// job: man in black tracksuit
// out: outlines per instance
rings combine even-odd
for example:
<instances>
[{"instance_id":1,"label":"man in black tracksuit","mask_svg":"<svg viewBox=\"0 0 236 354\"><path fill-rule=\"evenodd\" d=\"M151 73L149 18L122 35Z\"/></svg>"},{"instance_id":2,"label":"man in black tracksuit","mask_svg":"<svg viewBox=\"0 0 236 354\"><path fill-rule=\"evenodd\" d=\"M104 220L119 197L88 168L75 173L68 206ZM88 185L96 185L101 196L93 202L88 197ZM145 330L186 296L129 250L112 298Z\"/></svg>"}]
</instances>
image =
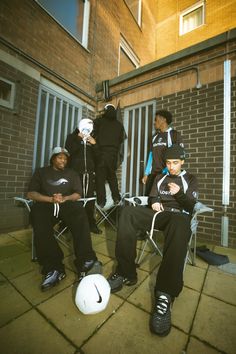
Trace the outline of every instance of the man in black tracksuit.
<instances>
[{"instance_id":1,"label":"man in black tracksuit","mask_svg":"<svg viewBox=\"0 0 236 354\"><path fill-rule=\"evenodd\" d=\"M82 197L85 198L94 197L95 187L95 164L97 148L96 141L91 133L88 137L84 137L83 133L77 128L72 133L67 136L65 147L69 151L70 155L69 166L70 167L79 174L80 179L82 183L82 191L83 189ZM94 215L95 201L87 201L85 208L88 218L90 227L90 231L96 234L102 233L100 232L102 231L98 229ZM86 120L91 122L93 124L92 120L86 119Z\"/></svg>"},{"instance_id":2,"label":"man in black tracksuit","mask_svg":"<svg viewBox=\"0 0 236 354\"><path fill-rule=\"evenodd\" d=\"M142 179L142 183L145 184L145 194L149 195L156 175L161 173L166 166L165 164L164 153L167 148L175 144L176 145L184 146L182 140L180 133L176 130L171 127L172 119L172 115L170 111L164 110L157 110L156 113L154 125L156 132L152 138L151 148L149 154L148 159L143 178Z\"/></svg>"},{"instance_id":3,"label":"man in black tracksuit","mask_svg":"<svg viewBox=\"0 0 236 354\"><path fill-rule=\"evenodd\" d=\"M108 278L112 292L116 292L122 288L123 284L130 285L134 285L137 281L137 277L135 261L136 257L137 230L145 231L150 230L153 217L156 212L158 212L155 223L156 228L163 231L164 235L164 244L162 261L157 274L155 292L156 304L151 319L150 327L153 332L159 335L163 336L169 333L171 326L171 318L170 307L175 297L179 295L183 286L183 271L188 242L191 235L190 221L194 206L197 200L198 192L197 181L195 177L189 173L181 169L185 158L183 148L178 145L174 145L166 150L165 155L166 165L169 173L157 175L152 188L149 199L150 208L127 206L123 211L120 217L116 245L116 256L118 264L115 273Z\"/></svg>"},{"instance_id":4,"label":"man in black tracksuit","mask_svg":"<svg viewBox=\"0 0 236 354\"><path fill-rule=\"evenodd\" d=\"M42 273L44 277L41 287L43 291L49 289L55 285L65 277L65 269L63 263L63 253L54 236L54 232L53 227L60 219L67 225L72 234L75 256L75 265L81 279L85 274L99 267L101 272L101 263L97 261L97 258L92 246L88 221L84 208L77 202L80 198L82 189L78 174L73 170L66 167L69 154L67 150L61 147L57 147L53 149L50 161L50 166L40 168L36 170L31 179L28 190L27 198L34 201L31 211L31 217L34 234L35 245L37 258L42 268Z\"/></svg>"},{"instance_id":5,"label":"man in black tracksuit","mask_svg":"<svg viewBox=\"0 0 236 354\"><path fill-rule=\"evenodd\" d=\"M116 203L120 201L120 195L118 187L118 183L116 174L117 166L118 155L119 149L125 137L125 132L122 123L117 120L117 113L115 107L111 104L107 104L105 107L105 112L102 117L95 120L95 138L97 142L99 150L96 167L96 185L97 201L100 206L104 207L106 200L105 182L107 181L111 190L113 201Z\"/></svg>"}]
</instances>

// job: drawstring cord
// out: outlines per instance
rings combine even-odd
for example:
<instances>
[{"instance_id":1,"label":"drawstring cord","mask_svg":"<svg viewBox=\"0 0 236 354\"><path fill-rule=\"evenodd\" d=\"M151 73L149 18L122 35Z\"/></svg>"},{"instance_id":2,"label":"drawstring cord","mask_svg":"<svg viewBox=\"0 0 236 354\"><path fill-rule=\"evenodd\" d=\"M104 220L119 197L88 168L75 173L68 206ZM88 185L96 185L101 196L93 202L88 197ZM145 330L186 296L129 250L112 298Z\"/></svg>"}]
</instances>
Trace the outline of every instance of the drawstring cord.
<instances>
[{"instance_id":1,"label":"drawstring cord","mask_svg":"<svg viewBox=\"0 0 236 354\"><path fill-rule=\"evenodd\" d=\"M85 172L83 174L83 197L86 198L88 192L89 182L89 173L87 171L87 155L86 153L87 143L86 139L83 139L84 145L84 160Z\"/></svg>"},{"instance_id":2,"label":"drawstring cord","mask_svg":"<svg viewBox=\"0 0 236 354\"><path fill-rule=\"evenodd\" d=\"M54 203L54 215L57 219L59 215L59 210L60 208L59 203Z\"/></svg>"}]
</instances>

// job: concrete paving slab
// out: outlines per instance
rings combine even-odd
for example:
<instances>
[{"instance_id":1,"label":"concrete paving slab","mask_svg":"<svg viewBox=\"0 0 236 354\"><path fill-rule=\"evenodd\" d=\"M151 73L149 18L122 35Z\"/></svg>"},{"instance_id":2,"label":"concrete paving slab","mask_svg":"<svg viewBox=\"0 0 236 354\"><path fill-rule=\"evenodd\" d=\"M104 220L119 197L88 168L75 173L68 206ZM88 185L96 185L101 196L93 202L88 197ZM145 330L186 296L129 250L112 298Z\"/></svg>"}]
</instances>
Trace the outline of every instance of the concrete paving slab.
<instances>
[{"instance_id":1,"label":"concrete paving slab","mask_svg":"<svg viewBox=\"0 0 236 354\"><path fill-rule=\"evenodd\" d=\"M91 238L93 247L97 247L95 246L105 241L106 240L103 234L91 234Z\"/></svg>"},{"instance_id":2,"label":"concrete paving slab","mask_svg":"<svg viewBox=\"0 0 236 354\"><path fill-rule=\"evenodd\" d=\"M65 288L73 284L76 280L76 275L68 269L66 272L67 276L58 284L54 287L44 292L41 291L40 287L42 280L42 276L40 273L39 267L37 270L34 270L26 274L19 276L11 281L18 290L31 304L36 305L40 303L53 296Z\"/></svg>"},{"instance_id":3,"label":"concrete paving slab","mask_svg":"<svg viewBox=\"0 0 236 354\"><path fill-rule=\"evenodd\" d=\"M206 280L204 285L203 292L205 294L219 299L223 301L231 304L236 306L236 275L229 274L222 271L217 268L216 270L212 271L211 272L211 267L207 274ZM236 307L235 310L236 312Z\"/></svg>"},{"instance_id":4,"label":"concrete paving slab","mask_svg":"<svg viewBox=\"0 0 236 354\"><path fill-rule=\"evenodd\" d=\"M236 249L223 247L219 246L214 246L214 252L221 254L223 254L228 256L231 263L236 263Z\"/></svg>"},{"instance_id":5,"label":"concrete paving slab","mask_svg":"<svg viewBox=\"0 0 236 354\"><path fill-rule=\"evenodd\" d=\"M184 287L180 295L179 296L174 302L172 309L172 324L186 333L190 332L191 328L194 318L198 305L200 294L200 293L194 290Z\"/></svg>"},{"instance_id":6,"label":"concrete paving slab","mask_svg":"<svg viewBox=\"0 0 236 354\"><path fill-rule=\"evenodd\" d=\"M2 353L7 354L43 354L41 353L50 354L74 354L76 349L36 311L32 309L32 310L21 316L4 327L0 329L0 340Z\"/></svg>"},{"instance_id":7,"label":"concrete paving slab","mask_svg":"<svg viewBox=\"0 0 236 354\"><path fill-rule=\"evenodd\" d=\"M193 337L190 337L190 340L187 349L186 354L220 354L223 353L219 351L200 341Z\"/></svg>"},{"instance_id":8,"label":"concrete paving slab","mask_svg":"<svg viewBox=\"0 0 236 354\"><path fill-rule=\"evenodd\" d=\"M130 302L139 308L143 309L148 312L151 313L152 309L154 305L154 290L156 279L156 272L153 272L152 274L146 277L146 278L138 288L129 296L128 301Z\"/></svg>"},{"instance_id":9,"label":"concrete paving slab","mask_svg":"<svg viewBox=\"0 0 236 354\"><path fill-rule=\"evenodd\" d=\"M52 298L42 304L39 305L38 308L49 320L53 322L56 327L66 335L75 345L80 346L111 316L113 312L115 312L121 304L122 304L123 300L116 296L111 296L107 307L105 310L97 314L91 315L86 315L82 314L76 306L74 302L76 287L71 287L66 289Z\"/></svg>"},{"instance_id":10,"label":"concrete paving slab","mask_svg":"<svg viewBox=\"0 0 236 354\"><path fill-rule=\"evenodd\" d=\"M10 235L16 239L22 242L28 246L29 247L31 247L32 239L32 229L30 226L29 228L15 231L9 232Z\"/></svg>"},{"instance_id":11,"label":"concrete paving slab","mask_svg":"<svg viewBox=\"0 0 236 354\"><path fill-rule=\"evenodd\" d=\"M85 345L83 345L82 350L87 354L122 354L141 354L146 353L150 354L165 353L172 354L181 353L182 349L186 346L187 337L184 333L173 328L168 336L164 338L159 337L154 334L150 333L149 326L149 314L137 308L131 304L126 303L119 308L119 310L107 321L106 325L101 327L94 336L91 337Z\"/></svg>"},{"instance_id":12,"label":"concrete paving slab","mask_svg":"<svg viewBox=\"0 0 236 354\"><path fill-rule=\"evenodd\" d=\"M198 266L187 265L184 272L184 285L195 290L200 291L201 291L204 281L206 274L206 269L197 267Z\"/></svg>"},{"instance_id":13,"label":"concrete paving slab","mask_svg":"<svg viewBox=\"0 0 236 354\"><path fill-rule=\"evenodd\" d=\"M139 267L139 269L145 270L146 271L150 273L157 267L158 267L161 262L162 258L160 255L152 254L145 252L145 254L143 258Z\"/></svg>"},{"instance_id":14,"label":"concrete paving slab","mask_svg":"<svg viewBox=\"0 0 236 354\"><path fill-rule=\"evenodd\" d=\"M115 242L108 239L100 243L95 246L95 251L99 253L107 256L113 258L115 258Z\"/></svg>"},{"instance_id":15,"label":"concrete paving slab","mask_svg":"<svg viewBox=\"0 0 236 354\"><path fill-rule=\"evenodd\" d=\"M202 294L193 326L192 333L190 333L203 341L210 344L210 345L218 350L228 354L235 354L236 342L235 330L236 326L236 307L225 303L221 301L208 296Z\"/></svg>"},{"instance_id":16,"label":"concrete paving slab","mask_svg":"<svg viewBox=\"0 0 236 354\"><path fill-rule=\"evenodd\" d=\"M31 308L30 304L26 301L12 285L0 274L0 300L1 298L0 307L0 326L4 325L6 323L22 314Z\"/></svg>"},{"instance_id":17,"label":"concrete paving slab","mask_svg":"<svg viewBox=\"0 0 236 354\"><path fill-rule=\"evenodd\" d=\"M0 265L1 271L7 278L12 279L22 274L29 272L38 267L36 263L31 261L31 252L24 252L26 253L21 253L14 256L8 258L4 258L0 260Z\"/></svg>"},{"instance_id":18,"label":"concrete paving slab","mask_svg":"<svg viewBox=\"0 0 236 354\"><path fill-rule=\"evenodd\" d=\"M28 250L29 252L29 247L11 237L12 236L7 235L3 234L5 235L0 235L0 259L3 259L15 256L15 255L27 252Z\"/></svg>"}]
</instances>

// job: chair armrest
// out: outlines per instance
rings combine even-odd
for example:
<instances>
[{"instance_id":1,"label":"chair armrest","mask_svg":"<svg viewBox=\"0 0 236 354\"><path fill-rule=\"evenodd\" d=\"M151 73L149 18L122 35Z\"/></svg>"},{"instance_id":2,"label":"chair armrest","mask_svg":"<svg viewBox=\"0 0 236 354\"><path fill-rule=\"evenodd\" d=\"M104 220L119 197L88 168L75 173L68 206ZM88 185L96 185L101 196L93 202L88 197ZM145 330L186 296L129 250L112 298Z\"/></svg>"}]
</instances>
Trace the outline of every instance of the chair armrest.
<instances>
[{"instance_id":1,"label":"chair armrest","mask_svg":"<svg viewBox=\"0 0 236 354\"><path fill-rule=\"evenodd\" d=\"M20 197L14 197L13 199L22 203L26 206L29 212L31 211L31 205L33 202L32 200Z\"/></svg>"},{"instance_id":2,"label":"chair armrest","mask_svg":"<svg viewBox=\"0 0 236 354\"><path fill-rule=\"evenodd\" d=\"M146 196L133 196L135 197L124 198L124 200L132 204L134 205L132 206L137 206L137 205L141 206L145 206L148 205L148 197Z\"/></svg>"}]
</instances>

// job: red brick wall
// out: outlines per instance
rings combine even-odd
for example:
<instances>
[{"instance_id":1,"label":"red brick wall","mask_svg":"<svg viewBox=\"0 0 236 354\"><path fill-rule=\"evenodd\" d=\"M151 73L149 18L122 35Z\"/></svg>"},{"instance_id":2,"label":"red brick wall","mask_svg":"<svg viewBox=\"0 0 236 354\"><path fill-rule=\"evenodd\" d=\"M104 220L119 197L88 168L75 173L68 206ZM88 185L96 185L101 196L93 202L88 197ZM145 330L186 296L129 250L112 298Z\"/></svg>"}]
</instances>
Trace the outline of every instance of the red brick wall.
<instances>
[{"instance_id":1,"label":"red brick wall","mask_svg":"<svg viewBox=\"0 0 236 354\"><path fill-rule=\"evenodd\" d=\"M100 81L117 76L118 68L118 52L121 32L123 34L134 50L140 59L142 65L154 60L155 48L151 45L146 45L148 36L154 32L155 25L152 15L149 9L154 0L147 0L143 10L143 24L146 31L142 31L134 20L124 1L109 1L101 0L99 1L91 0L88 51L71 36L56 22L33 0L21 0L20 2L16 0L1 0L0 5L0 33L3 38L44 65L62 76L67 80L93 96L95 95L95 84ZM64 86L66 85L47 73L41 67L40 71L47 77Z\"/></svg>"}]
</instances>

